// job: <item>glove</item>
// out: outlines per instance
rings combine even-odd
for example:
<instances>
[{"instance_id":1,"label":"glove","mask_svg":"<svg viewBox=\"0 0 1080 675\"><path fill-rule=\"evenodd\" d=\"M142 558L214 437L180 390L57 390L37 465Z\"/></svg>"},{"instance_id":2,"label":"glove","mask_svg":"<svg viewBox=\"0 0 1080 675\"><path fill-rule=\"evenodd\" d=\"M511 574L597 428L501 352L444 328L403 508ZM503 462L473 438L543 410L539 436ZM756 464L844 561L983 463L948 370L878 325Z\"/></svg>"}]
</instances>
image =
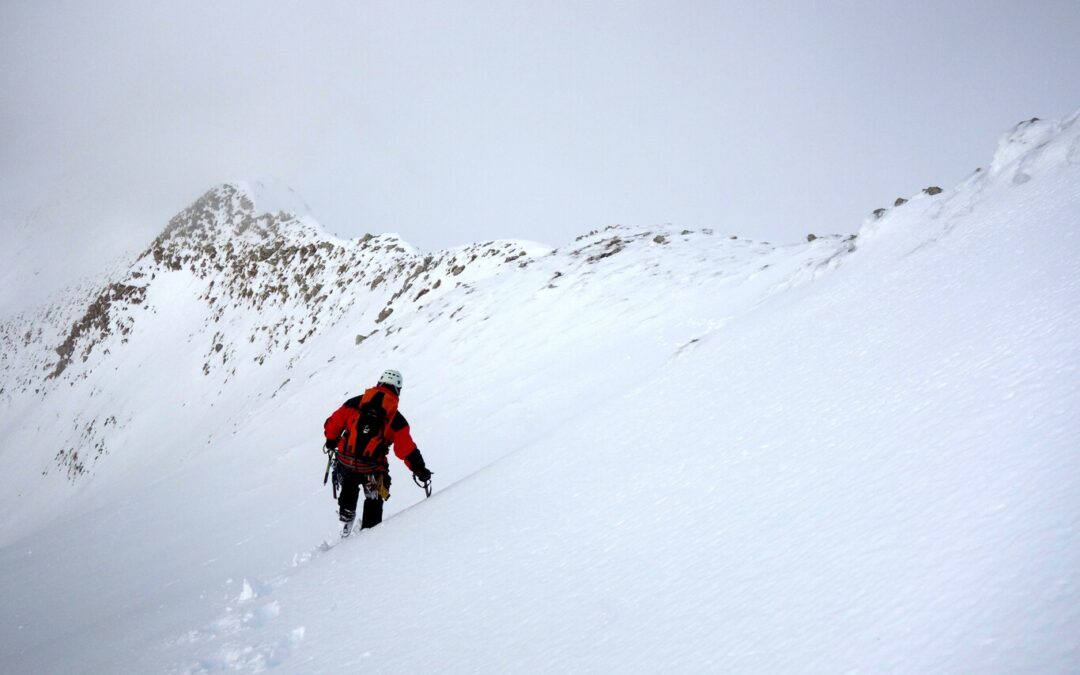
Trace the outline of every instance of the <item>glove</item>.
<instances>
[{"instance_id":1,"label":"glove","mask_svg":"<svg viewBox=\"0 0 1080 675\"><path fill-rule=\"evenodd\" d=\"M422 466L416 469L413 474L420 482L424 483L428 482L431 478L432 472L427 468Z\"/></svg>"},{"instance_id":2,"label":"glove","mask_svg":"<svg viewBox=\"0 0 1080 675\"><path fill-rule=\"evenodd\" d=\"M338 441L335 439L327 439L325 442L325 448L328 450L336 450Z\"/></svg>"}]
</instances>

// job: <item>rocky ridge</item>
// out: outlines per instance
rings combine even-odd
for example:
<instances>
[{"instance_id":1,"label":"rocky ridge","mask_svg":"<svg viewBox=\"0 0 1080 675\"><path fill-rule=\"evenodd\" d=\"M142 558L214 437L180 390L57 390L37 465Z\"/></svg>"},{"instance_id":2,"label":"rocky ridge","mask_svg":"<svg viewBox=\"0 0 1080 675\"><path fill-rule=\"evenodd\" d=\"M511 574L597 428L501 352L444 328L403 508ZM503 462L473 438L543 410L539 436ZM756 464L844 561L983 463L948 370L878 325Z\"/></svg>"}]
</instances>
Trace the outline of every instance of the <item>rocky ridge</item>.
<instances>
[{"instance_id":1,"label":"rocky ridge","mask_svg":"<svg viewBox=\"0 0 1080 675\"><path fill-rule=\"evenodd\" d=\"M129 267L95 289L74 289L55 302L35 312L26 312L0 324L0 402L16 409L87 378L122 353L135 331L153 322L162 304L172 301L168 293L154 290L166 283L192 284L197 290L203 325L188 336L201 349L203 376L218 372L224 384L246 367L259 367L272 357L293 352L318 331L333 325L352 312L349 330L356 333L356 345L380 331L394 332L394 314L401 316L457 286L512 268L525 267L543 249L523 242L490 242L422 256L394 235L366 235L354 241L331 238L312 219L289 212L259 213L254 198L239 184L224 184L207 192L173 219ZM103 434L94 432L119 422L112 414L73 422L79 440L60 449L55 458L72 479L89 469L88 454L98 457L107 453Z\"/></svg>"}]
</instances>

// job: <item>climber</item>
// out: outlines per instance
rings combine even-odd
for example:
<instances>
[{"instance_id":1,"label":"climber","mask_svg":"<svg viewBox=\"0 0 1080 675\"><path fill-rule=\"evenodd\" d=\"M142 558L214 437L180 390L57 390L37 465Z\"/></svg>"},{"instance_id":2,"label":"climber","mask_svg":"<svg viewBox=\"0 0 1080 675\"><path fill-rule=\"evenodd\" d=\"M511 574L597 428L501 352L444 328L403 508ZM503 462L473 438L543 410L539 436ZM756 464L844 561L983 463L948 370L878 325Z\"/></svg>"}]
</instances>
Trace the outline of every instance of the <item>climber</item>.
<instances>
[{"instance_id":1,"label":"climber","mask_svg":"<svg viewBox=\"0 0 1080 675\"><path fill-rule=\"evenodd\" d=\"M352 532L360 490L364 492L364 504L360 529L373 527L382 521L383 503L389 498L390 476L387 458L390 447L412 472L417 483L430 490L431 473L411 436L408 422L397 408L403 380L400 371L386 370L379 379L376 386L368 389L361 395L349 399L324 422L325 450L336 455L334 481L341 488L338 496L339 518L343 525L341 536L348 537Z\"/></svg>"}]
</instances>

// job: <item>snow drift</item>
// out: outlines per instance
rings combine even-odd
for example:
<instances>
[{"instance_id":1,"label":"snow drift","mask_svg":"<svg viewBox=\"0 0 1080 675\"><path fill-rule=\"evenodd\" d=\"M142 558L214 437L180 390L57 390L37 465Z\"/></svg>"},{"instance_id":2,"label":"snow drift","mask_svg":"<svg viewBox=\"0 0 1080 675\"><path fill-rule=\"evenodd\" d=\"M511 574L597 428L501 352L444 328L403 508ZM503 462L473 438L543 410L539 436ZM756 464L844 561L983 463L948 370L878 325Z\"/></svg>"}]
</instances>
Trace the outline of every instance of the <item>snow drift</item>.
<instances>
[{"instance_id":1,"label":"snow drift","mask_svg":"<svg viewBox=\"0 0 1080 675\"><path fill-rule=\"evenodd\" d=\"M867 221L857 234L780 247L706 231L609 227L554 251L528 242L490 242L425 256L391 235L336 241L304 213L262 210L257 185L230 184L213 190L176 218L134 264L103 286L8 321L2 326L0 561L0 664L12 672L193 672L279 668L289 672L738 671L1066 671L1077 663L1080 629L1077 472L1080 467L1080 274L1080 125L1076 114L1062 122L1024 122L1006 136L989 166L943 194L923 193ZM403 406L435 477L437 494L424 502L397 465L386 523L332 548L334 515L318 449L324 416L387 366L405 371Z\"/></svg>"}]
</instances>

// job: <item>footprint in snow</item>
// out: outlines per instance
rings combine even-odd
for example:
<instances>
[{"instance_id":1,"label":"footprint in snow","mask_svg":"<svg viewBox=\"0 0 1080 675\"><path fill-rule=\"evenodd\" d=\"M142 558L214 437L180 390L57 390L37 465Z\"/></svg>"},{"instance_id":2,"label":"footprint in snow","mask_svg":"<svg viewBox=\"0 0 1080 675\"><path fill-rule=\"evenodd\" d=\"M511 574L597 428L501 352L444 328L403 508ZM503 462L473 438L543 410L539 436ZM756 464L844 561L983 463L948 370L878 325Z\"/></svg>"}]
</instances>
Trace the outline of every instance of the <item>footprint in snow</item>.
<instances>
[{"instance_id":1,"label":"footprint in snow","mask_svg":"<svg viewBox=\"0 0 1080 675\"><path fill-rule=\"evenodd\" d=\"M226 671L251 672L261 672L269 668L279 667L292 656L294 650L302 643L306 631L304 626L297 626L276 642L257 644L228 644L221 647L211 656L201 659L195 664L181 671L190 674Z\"/></svg>"}]
</instances>

